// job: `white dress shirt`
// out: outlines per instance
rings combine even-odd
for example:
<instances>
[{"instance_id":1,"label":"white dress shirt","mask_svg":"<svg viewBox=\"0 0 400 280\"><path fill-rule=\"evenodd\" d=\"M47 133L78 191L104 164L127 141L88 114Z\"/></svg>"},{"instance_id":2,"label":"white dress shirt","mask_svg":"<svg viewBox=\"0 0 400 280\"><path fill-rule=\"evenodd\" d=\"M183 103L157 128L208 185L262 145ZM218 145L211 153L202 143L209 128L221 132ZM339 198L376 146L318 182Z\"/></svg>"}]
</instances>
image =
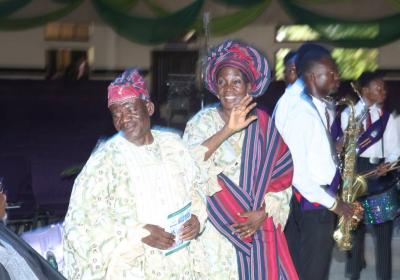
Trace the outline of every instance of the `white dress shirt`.
<instances>
[{"instance_id":1,"label":"white dress shirt","mask_svg":"<svg viewBox=\"0 0 400 280\"><path fill-rule=\"evenodd\" d=\"M274 119L275 117L275 124L279 131L284 130L285 128L286 121L288 117L291 113L294 106L298 103L300 99L300 95L304 88L304 83L302 79L298 78L294 83L288 86L285 90L284 94L281 96L276 105L273 114Z\"/></svg>"},{"instance_id":2,"label":"white dress shirt","mask_svg":"<svg viewBox=\"0 0 400 280\"><path fill-rule=\"evenodd\" d=\"M325 103L315 98L311 99L303 91L294 103L289 104L286 114L285 120L279 120L284 115L277 113L278 122L277 127L284 140L288 146L292 155L294 166L294 171L293 184L303 197L313 203L318 203L328 208L332 207L336 197L331 196L321 185L330 185L336 172L336 166L333 159L332 146L327 126L325 115ZM275 112L279 112L281 104L278 104Z\"/></svg>"},{"instance_id":3,"label":"white dress shirt","mask_svg":"<svg viewBox=\"0 0 400 280\"><path fill-rule=\"evenodd\" d=\"M392 162L396 160L400 155L400 132L399 117L392 113L389 117L387 125L383 134L383 137L364 151L360 156L366 158L385 158L385 162ZM369 111L371 116L371 123L373 123L381 117L382 113L382 109L375 104L369 107ZM349 114L349 108L346 108L343 112L341 116L341 123L343 132L347 128L348 124ZM355 107L355 112L357 117L360 114L363 108L363 104L360 100ZM364 118L363 123L364 131L366 128L367 118Z\"/></svg>"},{"instance_id":4,"label":"white dress shirt","mask_svg":"<svg viewBox=\"0 0 400 280\"><path fill-rule=\"evenodd\" d=\"M315 105L317 109L320 116L321 120L324 125L326 130L329 132L333 119L334 115L334 111L333 110L328 108L326 103L318 98L312 97L314 105ZM328 117L326 116L328 113Z\"/></svg>"}]
</instances>

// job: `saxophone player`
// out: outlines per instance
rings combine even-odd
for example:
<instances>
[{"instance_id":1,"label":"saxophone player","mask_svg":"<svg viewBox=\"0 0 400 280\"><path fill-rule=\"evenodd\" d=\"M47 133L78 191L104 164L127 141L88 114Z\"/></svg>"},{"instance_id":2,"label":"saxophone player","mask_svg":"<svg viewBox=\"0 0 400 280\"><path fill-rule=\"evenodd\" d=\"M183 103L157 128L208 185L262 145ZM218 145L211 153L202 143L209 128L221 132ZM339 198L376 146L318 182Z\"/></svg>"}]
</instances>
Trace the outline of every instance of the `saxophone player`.
<instances>
[{"instance_id":1,"label":"saxophone player","mask_svg":"<svg viewBox=\"0 0 400 280\"><path fill-rule=\"evenodd\" d=\"M368 107L368 112L362 123L363 132L359 135L358 148L357 168L359 173L376 168L378 177L367 179L368 188L367 195L359 199L363 204L365 211L364 220L353 233L353 246L351 251L347 252L346 271L346 277L353 279L359 279L361 271L364 265L364 243L366 228L366 224L371 224L372 232L376 238L376 275L377 279L384 280L391 279L391 245L393 221L396 214L396 193L393 189L393 184L388 180L388 176L384 176L387 172L387 166L383 163L396 161L400 154L400 131L396 123L393 113L390 113L383 108L387 93L385 81L382 76L375 72L364 72L358 80L359 91L362 99L355 106L356 114L360 114L365 102ZM343 130L348 126L348 107L342 112L341 122ZM371 208L372 205L379 206L383 206Z\"/></svg>"},{"instance_id":2,"label":"saxophone player","mask_svg":"<svg viewBox=\"0 0 400 280\"><path fill-rule=\"evenodd\" d=\"M332 236L335 226L335 215L344 216L349 219L355 214L351 205L336 198L340 175L336 166L334 157L336 153L330 133L332 118L328 117L326 105L321 99L337 91L340 81L337 67L328 50L317 45L304 52L299 49L296 64L297 70L304 87L300 90L291 104L287 114L280 114L282 102L278 102L275 117L276 125L292 154L294 165L294 175L293 179L294 195L291 202L292 210L286 226L285 232L293 259L300 278L306 280L312 279L319 280L327 279L329 272L329 266L334 242Z\"/></svg>"}]
</instances>

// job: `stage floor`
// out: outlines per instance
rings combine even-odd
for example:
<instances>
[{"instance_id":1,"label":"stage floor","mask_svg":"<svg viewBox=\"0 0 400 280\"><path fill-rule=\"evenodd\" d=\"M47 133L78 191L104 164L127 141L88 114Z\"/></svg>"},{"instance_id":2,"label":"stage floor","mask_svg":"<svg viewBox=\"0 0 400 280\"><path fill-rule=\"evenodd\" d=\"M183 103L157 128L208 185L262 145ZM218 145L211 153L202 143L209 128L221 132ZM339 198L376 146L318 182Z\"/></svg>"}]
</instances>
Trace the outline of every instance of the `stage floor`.
<instances>
[{"instance_id":1,"label":"stage floor","mask_svg":"<svg viewBox=\"0 0 400 280\"><path fill-rule=\"evenodd\" d=\"M366 245L365 250L367 267L362 271L361 276L361 280L376 280L375 271L375 264L374 241L371 234L367 232L366 239ZM332 261L330 272L329 280L341 280L345 279L344 275L345 265L345 254L339 251L335 248ZM392 280L400 280L400 232L399 228L396 228L394 234L392 242L392 268L393 266L392 275Z\"/></svg>"}]
</instances>

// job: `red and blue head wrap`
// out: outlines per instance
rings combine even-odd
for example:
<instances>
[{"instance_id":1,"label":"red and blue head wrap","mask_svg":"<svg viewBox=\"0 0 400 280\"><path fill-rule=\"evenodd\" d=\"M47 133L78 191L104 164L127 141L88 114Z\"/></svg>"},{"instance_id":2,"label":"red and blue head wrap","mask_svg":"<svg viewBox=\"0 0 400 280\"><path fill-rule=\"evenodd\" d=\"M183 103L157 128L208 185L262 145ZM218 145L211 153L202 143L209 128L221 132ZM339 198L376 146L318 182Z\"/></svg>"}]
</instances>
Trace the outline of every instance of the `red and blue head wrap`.
<instances>
[{"instance_id":1,"label":"red and blue head wrap","mask_svg":"<svg viewBox=\"0 0 400 280\"><path fill-rule=\"evenodd\" d=\"M217 73L224 67L233 67L239 69L246 77L252 85L250 95L254 97L258 97L264 94L270 82L270 69L266 57L253 47L247 44L237 40L227 40L216 47L210 50L209 54L208 54L204 80L206 88L214 94L217 94Z\"/></svg>"},{"instance_id":2,"label":"red and blue head wrap","mask_svg":"<svg viewBox=\"0 0 400 280\"><path fill-rule=\"evenodd\" d=\"M108 90L108 107L116 103L122 103L131 99L138 98L146 101L150 100L149 92L144 79L137 68L132 68L126 70L109 85Z\"/></svg>"}]
</instances>

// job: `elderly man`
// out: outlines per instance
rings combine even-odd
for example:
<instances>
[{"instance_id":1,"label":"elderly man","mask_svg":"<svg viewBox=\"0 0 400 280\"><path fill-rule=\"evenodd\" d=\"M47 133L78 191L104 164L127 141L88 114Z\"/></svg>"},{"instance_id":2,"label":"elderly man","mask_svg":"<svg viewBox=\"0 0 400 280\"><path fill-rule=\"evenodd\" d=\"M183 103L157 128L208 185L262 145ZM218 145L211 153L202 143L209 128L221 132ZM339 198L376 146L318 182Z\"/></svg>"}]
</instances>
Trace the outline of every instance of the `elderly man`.
<instances>
[{"instance_id":1,"label":"elderly man","mask_svg":"<svg viewBox=\"0 0 400 280\"><path fill-rule=\"evenodd\" d=\"M7 280L60 280L65 278L50 266L45 259L44 259L27 244L23 241L15 234L8 229L3 222L6 218L6 196L0 191L0 269L0 280Z\"/></svg>"},{"instance_id":2,"label":"elderly man","mask_svg":"<svg viewBox=\"0 0 400 280\"><path fill-rule=\"evenodd\" d=\"M135 68L126 71L108 87L108 104L117 134L100 146L91 156L75 182L65 223L64 252L64 275L70 279L201 279L200 271L201 253L193 248L198 244L194 239L199 234L200 224L204 222L207 216L202 197L202 180L190 155L178 136L174 133L150 129L150 117L155 111L143 78Z\"/></svg>"}]
</instances>

